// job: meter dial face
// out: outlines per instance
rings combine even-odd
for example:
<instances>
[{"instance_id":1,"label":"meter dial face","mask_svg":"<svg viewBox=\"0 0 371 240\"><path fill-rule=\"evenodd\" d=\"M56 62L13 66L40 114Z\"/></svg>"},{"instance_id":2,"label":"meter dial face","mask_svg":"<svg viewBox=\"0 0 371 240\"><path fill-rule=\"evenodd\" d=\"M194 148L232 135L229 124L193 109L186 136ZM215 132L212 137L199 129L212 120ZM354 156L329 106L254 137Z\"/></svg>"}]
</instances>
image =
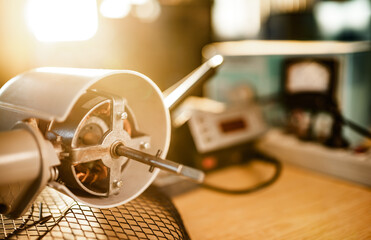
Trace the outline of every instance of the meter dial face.
<instances>
[{"instance_id":1,"label":"meter dial face","mask_svg":"<svg viewBox=\"0 0 371 240\"><path fill-rule=\"evenodd\" d=\"M287 71L288 71L287 79L286 90L291 93L310 92L326 92L328 89L330 81L330 73L328 69L324 66L317 62L313 61L303 61L290 65Z\"/></svg>"}]
</instances>

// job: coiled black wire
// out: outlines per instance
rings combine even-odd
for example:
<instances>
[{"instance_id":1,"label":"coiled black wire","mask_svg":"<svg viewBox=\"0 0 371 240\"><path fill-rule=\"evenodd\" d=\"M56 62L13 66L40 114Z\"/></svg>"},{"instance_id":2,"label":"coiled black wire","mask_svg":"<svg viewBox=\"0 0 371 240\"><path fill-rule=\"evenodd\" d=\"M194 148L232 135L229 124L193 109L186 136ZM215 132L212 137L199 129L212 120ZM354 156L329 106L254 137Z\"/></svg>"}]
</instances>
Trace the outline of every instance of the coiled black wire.
<instances>
[{"instance_id":1,"label":"coiled black wire","mask_svg":"<svg viewBox=\"0 0 371 240\"><path fill-rule=\"evenodd\" d=\"M242 194L246 194L258 191L271 185L276 182L280 175L282 171L282 166L281 162L274 158L261 153L259 151L255 151L254 153L249 156L249 161L258 161L265 162L271 164L275 167L275 171L271 178L266 181L263 182L251 187L240 189L230 189L210 184L206 183L202 183L201 186L207 189L218 192L228 194L235 194L233 195Z\"/></svg>"}]
</instances>

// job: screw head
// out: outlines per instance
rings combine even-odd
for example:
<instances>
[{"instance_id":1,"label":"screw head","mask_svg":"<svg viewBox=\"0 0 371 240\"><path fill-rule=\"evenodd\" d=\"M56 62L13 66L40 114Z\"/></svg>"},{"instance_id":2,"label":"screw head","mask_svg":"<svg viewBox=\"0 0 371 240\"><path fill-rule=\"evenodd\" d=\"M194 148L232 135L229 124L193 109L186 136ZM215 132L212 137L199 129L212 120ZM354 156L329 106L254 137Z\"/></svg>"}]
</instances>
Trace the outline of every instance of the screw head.
<instances>
[{"instance_id":1,"label":"screw head","mask_svg":"<svg viewBox=\"0 0 371 240\"><path fill-rule=\"evenodd\" d=\"M150 147L150 143L148 142L141 142L140 144L140 148L145 149L149 149Z\"/></svg>"},{"instance_id":2,"label":"screw head","mask_svg":"<svg viewBox=\"0 0 371 240\"><path fill-rule=\"evenodd\" d=\"M114 187L119 188L121 188L123 185L123 181L119 180L121 181L116 181L118 180L114 181Z\"/></svg>"},{"instance_id":3,"label":"screw head","mask_svg":"<svg viewBox=\"0 0 371 240\"><path fill-rule=\"evenodd\" d=\"M127 119L128 116L127 112L123 112L123 114L122 112L120 116L121 120L123 120Z\"/></svg>"}]
</instances>

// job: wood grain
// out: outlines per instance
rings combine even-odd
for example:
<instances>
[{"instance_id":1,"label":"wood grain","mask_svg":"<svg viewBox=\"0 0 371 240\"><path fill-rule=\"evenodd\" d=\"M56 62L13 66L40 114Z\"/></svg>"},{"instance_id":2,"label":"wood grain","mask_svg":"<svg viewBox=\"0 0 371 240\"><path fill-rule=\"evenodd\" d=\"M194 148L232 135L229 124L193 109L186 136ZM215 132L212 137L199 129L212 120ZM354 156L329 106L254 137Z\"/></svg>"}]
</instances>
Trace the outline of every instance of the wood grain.
<instances>
[{"instance_id":1,"label":"wood grain","mask_svg":"<svg viewBox=\"0 0 371 240\"><path fill-rule=\"evenodd\" d=\"M172 198L181 215L192 239L325 239L371 239L371 190L365 187L304 170L288 165L284 165L283 173L280 178L274 185L255 193L243 195L227 195L204 189L198 189ZM254 164L242 167L233 167L208 175L207 181L224 186L243 187L265 179L272 173L271 167L261 163Z\"/></svg>"}]
</instances>

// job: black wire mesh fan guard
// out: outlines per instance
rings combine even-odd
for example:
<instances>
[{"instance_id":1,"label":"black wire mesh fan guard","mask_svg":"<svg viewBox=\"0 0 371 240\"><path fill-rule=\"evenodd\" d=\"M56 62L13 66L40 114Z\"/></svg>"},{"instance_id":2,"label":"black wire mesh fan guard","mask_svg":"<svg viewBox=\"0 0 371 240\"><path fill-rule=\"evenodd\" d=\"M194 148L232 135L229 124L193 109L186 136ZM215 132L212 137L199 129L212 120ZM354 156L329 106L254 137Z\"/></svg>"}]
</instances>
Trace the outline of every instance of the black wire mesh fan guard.
<instances>
[{"instance_id":1,"label":"black wire mesh fan guard","mask_svg":"<svg viewBox=\"0 0 371 240\"><path fill-rule=\"evenodd\" d=\"M115 208L105 209L92 208L77 202L66 196L50 188L46 188L37 198L32 208L23 217L13 220L9 219L0 214L0 239L107 239L189 239L180 216L170 199L155 187L151 186L140 196L126 204ZM44 224L42 220L46 221Z\"/></svg>"}]
</instances>

